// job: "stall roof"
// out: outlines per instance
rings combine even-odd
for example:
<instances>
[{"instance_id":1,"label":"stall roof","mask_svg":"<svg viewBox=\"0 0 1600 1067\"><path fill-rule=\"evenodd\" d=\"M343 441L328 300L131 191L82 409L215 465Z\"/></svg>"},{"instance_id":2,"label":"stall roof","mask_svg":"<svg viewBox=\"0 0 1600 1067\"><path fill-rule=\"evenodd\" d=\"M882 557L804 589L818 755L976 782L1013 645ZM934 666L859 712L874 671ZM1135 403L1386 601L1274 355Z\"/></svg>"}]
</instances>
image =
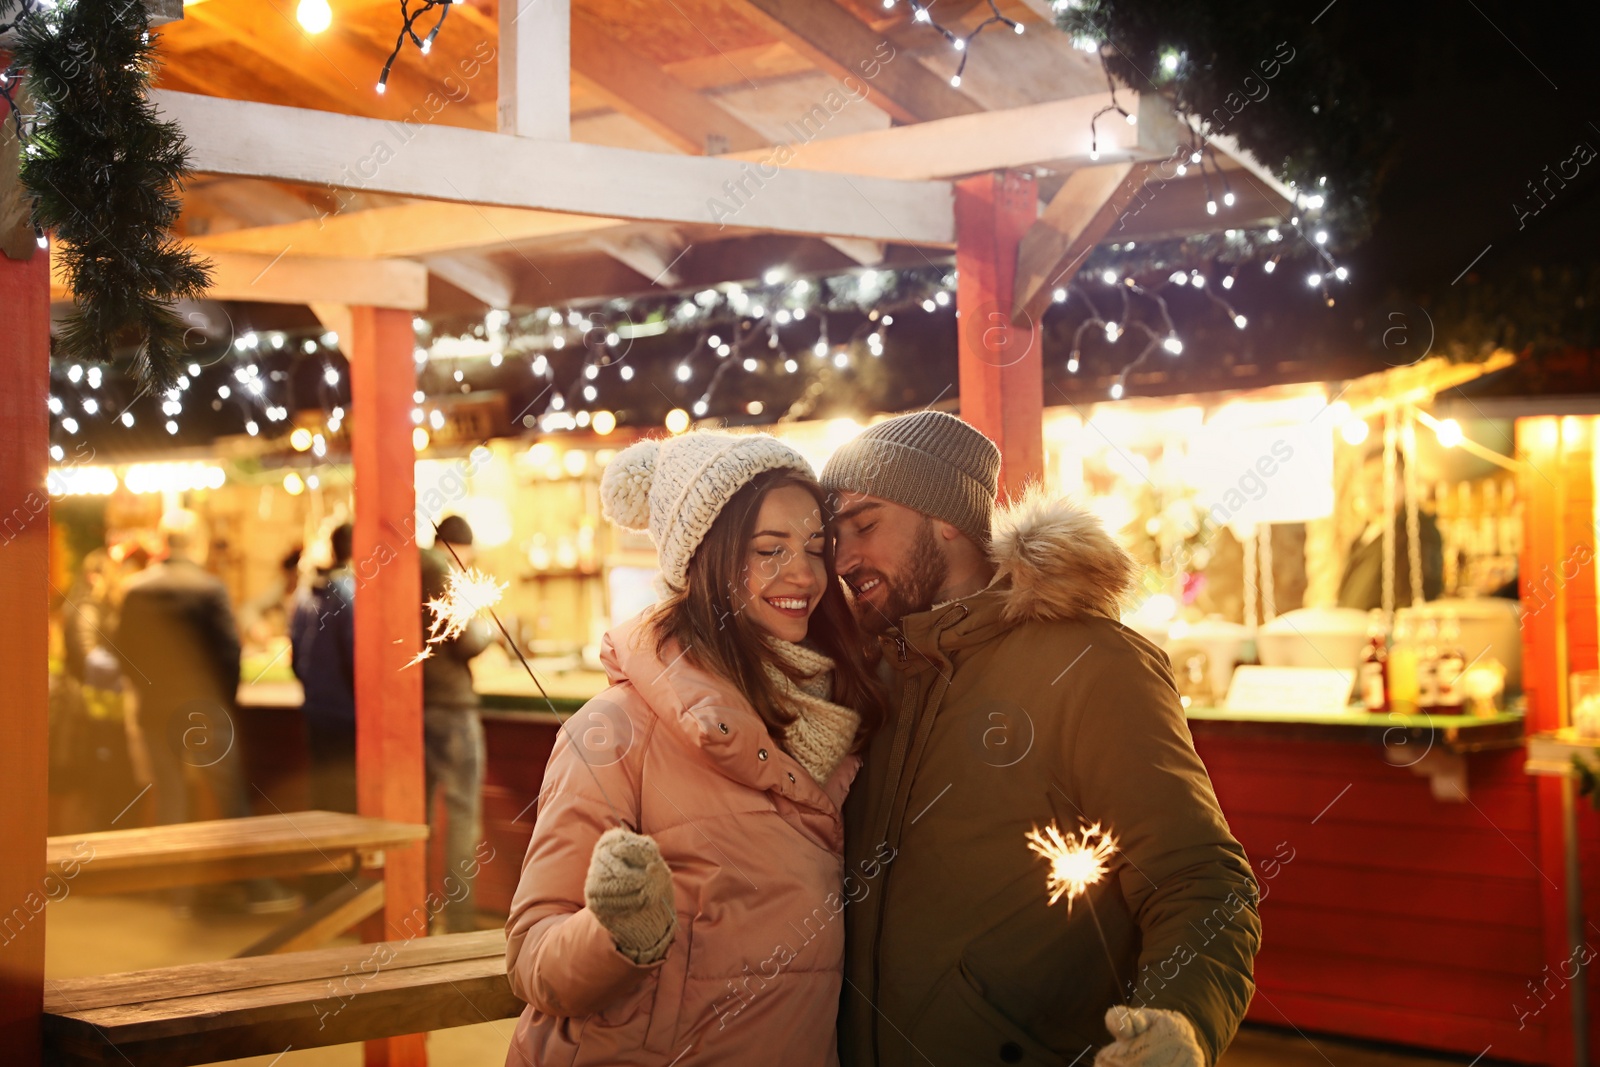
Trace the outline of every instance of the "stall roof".
<instances>
[{"instance_id":1,"label":"stall roof","mask_svg":"<svg viewBox=\"0 0 1600 1067\"><path fill-rule=\"evenodd\" d=\"M942 34L878 0L583 0L514 12L491 0L455 3L428 54L402 47L384 93L375 83L401 23L393 0L334 0L332 26L314 35L297 25L292 0L188 0L181 20L163 26L157 104L187 130L198 175L188 188L181 235L215 261L217 298L351 305L385 292L390 305L437 312L527 306L747 279L752 246L781 233L790 259L819 269L945 260L954 235L951 180L992 169L1023 168L1038 175L1042 201L1082 199L1074 174L1168 157L1184 132L1163 102L1119 88L1115 99L1140 122L1101 115L1093 160L1090 119L1113 98L1100 65L1052 25L1046 0L999 0L997 9L1026 32L998 23L971 40L958 88L949 81L960 57ZM1197 176L1168 182L1163 197L1117 230L1119 239L1194 234L1278 218L1284 189L1224 137L1218 159L1236 176L1241 202L1226 218L1208 215ZM992 13L988 2L942 0L936 16L961 35ZM1084 206L1064 221L1067 236L1095 244L1094 214Z\"/></svg>"}]
</instances>

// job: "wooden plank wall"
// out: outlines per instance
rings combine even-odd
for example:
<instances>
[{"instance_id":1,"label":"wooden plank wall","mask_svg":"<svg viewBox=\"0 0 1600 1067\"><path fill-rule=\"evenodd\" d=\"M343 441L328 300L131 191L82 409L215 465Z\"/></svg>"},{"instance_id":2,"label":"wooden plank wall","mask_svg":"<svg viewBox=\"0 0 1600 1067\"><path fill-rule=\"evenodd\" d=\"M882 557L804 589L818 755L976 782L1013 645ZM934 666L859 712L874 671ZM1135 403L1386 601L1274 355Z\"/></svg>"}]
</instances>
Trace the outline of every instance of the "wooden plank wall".
<instances>
[{"instance_id":1,"label":"wooden plank wall","mask_svg":"<svg viewBox=\"0 0 1600 1067\"><path fill-rule=\"evenodd\" d=\"M1535 793L1521 770L1521 750L1470 756L1468 802L1435 801L1426 778L1387 763L1378 746L1208 737L1198 723L1196 746L1210 770L1220 803L1262 882L1264 942L1258 961L1258 992L1248 1017L1260 1023L1395 1042L1476 1055L1492 1044L1494 1057L1536 1063L1544 1056L1544 1019L1534 1018L1521 1028L1513 1007L1542 960L1539 875L1527 858L1536 854Z\"/></svg>"}]
</instances>

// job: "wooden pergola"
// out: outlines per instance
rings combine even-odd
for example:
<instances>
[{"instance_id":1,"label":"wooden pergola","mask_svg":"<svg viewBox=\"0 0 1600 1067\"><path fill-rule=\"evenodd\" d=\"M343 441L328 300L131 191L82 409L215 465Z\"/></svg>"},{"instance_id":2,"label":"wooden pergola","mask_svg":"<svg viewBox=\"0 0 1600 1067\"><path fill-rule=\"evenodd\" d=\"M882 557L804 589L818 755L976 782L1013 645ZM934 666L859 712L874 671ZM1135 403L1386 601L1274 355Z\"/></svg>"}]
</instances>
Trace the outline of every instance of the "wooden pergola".
<instances>
[{"instance_id":1,"label":"wooden pergola","mask_svg":"<svg viewBox=\"0 0 1600 1067\"><path fill-rule=\"evenodd\" d=\"M185 129L197 175L188 188L181 236L214 262L216 299L305 304L338 336L351 367L351 436L357 498L355 559L383 561L357 615L358 770L362 814L422 823L421 674L401 669L421 645L412 448L413 314L533 306L750 279L752 263L780 255L797 272L953 260L958 270L960 413L1002 445L1008 489L1042 474L1042 371L1036 322L1050 297L1101 240L1145 240L1269 224L1284 215L1291 194L1227 137L1211 138L1238 202L1214 215L1200 175L1175 172L1191 135L1159 95L1110 85L1099 63L1052 26L1047 0L1004 0L999 8L1026 32L996 27L972 39L960 87L950 83L959 56L942 36L881 0L469 0L457 3L428 55L404 48L382 95L375 83L401 19L393 0L335 0L333 26L313 36L296 24L293 0L187 0L180 20L164 25L156 103ZM0 822L0 901L37 893L45 863L47 527L45 488L50 301L66 297L41 254L27 261L0 260L0 490L10 521L0 568L0 609L13 624L0 658L12 705L11 736L0 750L5 816ZM5 989L0 1048L6 1063L38 1063L44 940L42 921L23 928L0 953ZM424 900L423 849L414 846L388 855L385 924L394 931ZM368 1062L422 1063L419 1035L374 1042ZM964 33L990 12L978 0L940 0L938 18Z\"/></svg>"}]
</instances>

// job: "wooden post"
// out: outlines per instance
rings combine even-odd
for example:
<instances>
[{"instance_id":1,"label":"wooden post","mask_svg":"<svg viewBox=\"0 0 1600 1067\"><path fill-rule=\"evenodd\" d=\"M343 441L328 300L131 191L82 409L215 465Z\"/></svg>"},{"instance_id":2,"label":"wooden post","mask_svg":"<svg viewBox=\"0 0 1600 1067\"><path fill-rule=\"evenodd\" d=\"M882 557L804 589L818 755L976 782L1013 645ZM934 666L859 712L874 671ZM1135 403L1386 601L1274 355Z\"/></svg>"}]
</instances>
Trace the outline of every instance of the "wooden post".
<instances>
[{"instance_id":1,"label":"wooden post","mask_svg":"<svg viewBox=\"0 0 1600 1067\"><path fill-rule=\"evenodd\" d=\"M1042 430L1043 382L1039 329L1033 321L1012 322L1013 297L1018 251L1022 237L1037 216L1037 191L1033 177L1016 171L1002 171L958 181L955 200L960 410L962 417L1000 445L1002 455L1001 498L1016 497L1028 483L1041 480L1044 472Z\"/></svg>"},{"instance_id":2,"label":"wooden post","mask_svg":"<svg viewBox=\"0 0 1600 1067\"><path fill-rule=\"evenodd\" d=\"M1594 550L1595 546L1592 429L1587 418L1543 416L1516 420L1516 457L1525 464L1517 489L1524 508L1524 548L1519 562L1524 655L1523 682L1527 704L1526 730L1529 734L1555 730L1569 724L1568 683L1570 671L1594 668L1596 628ZM1562 1067L1576 1063L1577 1038L1587 1006L1575 1006L1566 978L1572 956L1567 845L1569 820L1576 819L1570 781L1541 775L1535 779L1543 950L1549 970L1533 977L1536 982L1559 970L1562 984L1537 1021L1545 1029L1545 1063Z\"/></svg>"},{"instance_id":3,"label":"wooden post","mask_svg":"<svg viewBox=\"0 0 1600 1067\"><path fill-rule=\"evenodd\" d=\"M49 386L49 254L39 251L27 261L15 261L0 253L0 440L0 618L6 619L5 638L0 644L0 668L8 709L5 743L0 744L0 950L0 1063L30 1066L41 1063L41 1032L45 955L45 908L52 886L46 881L48 681L47 673L49 500L45 483L49 427L46 402ZM0 105L0 122L8 118Z\"/></svg>"},{"instance_id":4,"label":"wooden post","mask_svg":"<svg viewBox=\"0 0 1600 1067\"><path fill-rule=\"evenodd\" d=\"M570 0L505 0L499 7L498 64L498 131L526 138L564 141L570 139Z\"/></svg>"},{"instance_id":5,"label":"wooden post","mask_svg":"<svg viewBox=\"0 0 1600 1067\"><path fill-rule=\"evenodd\" d=\"M415 386L414 338L410 312L361 306L350 308L350 336L340 338L350 364L352 397L351 436L354 473L355 665L358 804L362 815L413 823L425 822L424 790L421 668L404 666L421 649L421 589L414 512L414 455L410 414ZM419 845L386 852L384 875L386 893L381 930L371 932L368 941L427 936L429 920L425 903L425 848ZM367 1042L365 1063L370 1067L426 1067L425 1035L418 1034Z\"/></svg>"}]
</instances>

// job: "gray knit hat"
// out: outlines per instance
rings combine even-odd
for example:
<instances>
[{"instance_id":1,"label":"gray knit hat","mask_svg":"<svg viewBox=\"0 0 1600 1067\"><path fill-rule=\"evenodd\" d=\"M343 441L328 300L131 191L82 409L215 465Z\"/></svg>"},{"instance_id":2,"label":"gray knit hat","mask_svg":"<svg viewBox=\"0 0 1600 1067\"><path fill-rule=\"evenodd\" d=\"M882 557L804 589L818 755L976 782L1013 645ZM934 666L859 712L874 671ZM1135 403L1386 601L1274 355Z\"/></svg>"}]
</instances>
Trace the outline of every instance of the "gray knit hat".
<instances>
[{"instance_id":1,"label":"gray knit hat","mask_svg":"<svg viewBox=\"0 0 1600 1067\"><path fill-rule=\"evenodd\" d=\"M823 486L833 492L853 492L884 499L953 524L981 547L988 547L1002 454L996 445L979 431L955 416L930 409L896 417L871 427L838 449L829 459L820 477Z\"/></svg>"}]
</instances>

